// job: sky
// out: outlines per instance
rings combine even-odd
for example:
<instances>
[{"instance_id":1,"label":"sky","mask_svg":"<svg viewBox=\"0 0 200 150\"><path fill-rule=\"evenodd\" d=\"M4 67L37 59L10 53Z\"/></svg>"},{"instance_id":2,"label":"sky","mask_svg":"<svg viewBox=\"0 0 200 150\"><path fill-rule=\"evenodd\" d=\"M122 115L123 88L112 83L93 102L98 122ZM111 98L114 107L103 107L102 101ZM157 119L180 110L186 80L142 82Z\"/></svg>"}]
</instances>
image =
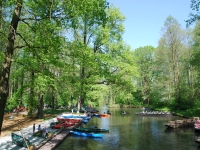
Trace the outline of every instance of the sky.
<instances>
[{"instance_id":1,"label":"sky","mask_svg":"<svg viewBox=\"0 0 200 150\"><path fill-rule=\"evenodd\" d=\"M186 29L186 24L185 20L189 19L189 15L191 11L192 11L190 7L191 3L191 0L107 0L111 5L112 3L115 7L119 8L120 12L126 17L125 23L124 21L125 32L123 36L123 40L133 49L149 45L156 47L158 46L158 42L161 37L161 30L164 26L164 23L167 17L171 15L172 17L176 19L183 29Z\"/></svg>"}]
</instances>

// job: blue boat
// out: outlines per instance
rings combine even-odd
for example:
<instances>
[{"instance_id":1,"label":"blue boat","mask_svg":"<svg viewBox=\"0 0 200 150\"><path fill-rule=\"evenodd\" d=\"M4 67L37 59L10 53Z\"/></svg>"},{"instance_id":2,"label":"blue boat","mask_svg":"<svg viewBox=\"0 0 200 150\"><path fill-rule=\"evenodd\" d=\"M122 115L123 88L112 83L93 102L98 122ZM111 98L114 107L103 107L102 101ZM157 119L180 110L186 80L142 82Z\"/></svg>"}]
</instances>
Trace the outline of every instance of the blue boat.
<instances>
[{"instance_id":1,"label":"blue boat","mask_svg":"<svg viewBox=\"0 0 200 150\"><path fill-rule=\"evenodd\" d=\"M84 117L83 119L87 119L87 120L91 119L91 116L86 116L88 117Z\"/></svg>"},{"instance_id":2,"label":"blue boat","mask_svg":"<svg viewBox=\"0 0 200 150\"><path fill-rule=\"evenodd\" d=\"M91 116L84 117L82 116L62 116L59 118L68 119L76 119L89 120L91 119ZM84 122L84 121L83 120L83 122ZM85 122L86 122L86 121L85 120Z\"/></svg>"},{"instance_id":3,"label":"blue boat","mask_svg":"<svg viewBox=\"0 0 200 150\"><path fill-rule=\"evenodd\" d=\"M63 115L60 117L65 118L85 118L82 116L75 116L71 115L65 116Z\"/></svg>"},{"instance_id":4,"label":"blue boat","mask_svg":"<svg viewBox=\"0 0 200 150\"><path fill-rule=\"evenodd\" d=\"M79 115L71 115L67 114L65 115L66 114L62 115L59 117L67 119L65 118L73 118L76 119L74 118L85 119L89 119L87 120L91 119L91 116Z\"/></svg>"},{"instance_id":5,"label":"blue boat","mask_svg":"<svg viewBox=\"0 0 200 150\"><path fill-rule=\"evenodd\" d=\"M98 117L102 116L101 115L101 114L94 113L93 116Z\"/></svg>"},{"instance_id":6,"label":"blue boat","mask_svg":"<svg viewBox=\"0 0 200 150\"><path fill-rule=\"evenodd\" d=\"M86 119L83 119L82 122L84 123L86 123L90 120Z\"/></svg>"},{"instance_id":7,"label":"blue boat","mask_svg":"<svg viewBox=\"0 0 200 150\"><path fill-rule=\"evenodd\" d=\"M75 135L87 137L98 138L102 138L103 136L103 134L93 133L87 133L75 131L71 131L69 132Z\"/></svg>"}]
</instances>

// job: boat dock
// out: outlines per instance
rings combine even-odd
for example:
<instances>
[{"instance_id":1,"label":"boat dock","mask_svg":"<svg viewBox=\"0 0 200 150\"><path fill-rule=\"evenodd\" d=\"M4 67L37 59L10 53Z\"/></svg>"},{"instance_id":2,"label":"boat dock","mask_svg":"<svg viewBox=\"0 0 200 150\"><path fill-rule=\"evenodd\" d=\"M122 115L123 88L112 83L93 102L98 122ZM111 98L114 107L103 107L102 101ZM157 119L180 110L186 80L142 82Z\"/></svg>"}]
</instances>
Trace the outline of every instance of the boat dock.
<instances>
[{"instance_id":1,"label":"boat dock","mask_svg":"<svg viewBox=\"0 0 200 150\"><path fill-rule=\"evenodd\" d=\"M37 147L38 150L52 150L53 149L61 143L69 134L69 130L62 130L61 132L56 135L51 139L48 141L44 143L45 144L40 146L42 147Z\"/></svg>"},{"instance_id":2,"label":"boat dock","mask_svg":"<svg viewBox=\"0 0 200 150\"><path fill-rule=\"evenodd\" d=\"M62 129L57 133L53 135L53 137L46 140L43 141L45 142L41 142L39 146L38 144L36 147L37 150L52 150L58 146L70 133L70 129L71 131L72 129L77 127L81 125L80 124L83 122L81 120L80 123L79 123L72 127L67 127L69 128Z\"/></svg>"},{"instance_id":3,"label":"boat dock","mask_svg":"<svg viewBox=\"0 0 200 150\"><path fill-rule=\"evenodd\" d=\"M193 128L195 121L192 119L184 119L182 120L168 121L169 122L163 125L166 126L168 128L174 128L174 129L182 127L187 127L192 126Z\"/></svg>"}]
</instances>

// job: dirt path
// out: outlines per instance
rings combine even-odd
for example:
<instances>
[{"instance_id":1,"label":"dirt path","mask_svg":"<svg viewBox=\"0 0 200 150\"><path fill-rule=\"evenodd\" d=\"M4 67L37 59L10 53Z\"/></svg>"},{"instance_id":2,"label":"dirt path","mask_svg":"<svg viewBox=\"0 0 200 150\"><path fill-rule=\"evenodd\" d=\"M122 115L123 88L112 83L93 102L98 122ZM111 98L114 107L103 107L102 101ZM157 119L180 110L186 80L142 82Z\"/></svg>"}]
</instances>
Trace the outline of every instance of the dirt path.
<instances>
[{"instance_id":1,"label":"dirt path","mask_svg":"<svg viewBox=\"0 0 200 150\"><path fill-rule=\"evenodd\" d=\"M29 126L34 124L34 123L36 124L43 121L42 119L36 119L28 117L27 116L26 114L18 114L18 117L16 113L11 121L10 119L10 115L9 114L5 114L4 117L4 119L2 127L2 131L0 137L2 137L8 135L12 132L18 131L23 128L25 128ZM46 117L54 117L52 114L52 116L46 115Z\"/></svg>"}]
</instances>

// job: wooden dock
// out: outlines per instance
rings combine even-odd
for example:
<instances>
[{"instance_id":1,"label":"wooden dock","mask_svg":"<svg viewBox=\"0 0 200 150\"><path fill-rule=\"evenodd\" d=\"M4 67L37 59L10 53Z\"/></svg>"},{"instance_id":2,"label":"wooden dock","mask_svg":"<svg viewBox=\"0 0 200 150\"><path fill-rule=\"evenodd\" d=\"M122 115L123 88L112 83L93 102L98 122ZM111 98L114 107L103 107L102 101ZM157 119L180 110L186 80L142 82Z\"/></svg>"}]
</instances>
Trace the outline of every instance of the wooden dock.
<instances>
[{"instance_id":1,"label":"wooden dock","mask_svg":"<svg viewBox=\"0 0 200 150\"><path fill-rule=\"evenodd\" d=\"M45 144L38 148L36 149L43 150L51 150L58 146L69 134L69 130L62 130L60 133L55 136L50 140L45 143Z\"/></svg>"},{"instance_id":2,"label":"wooden dock","mask_svg":"<svg viewBox=\"0 0 200 150\"><path fill-rule=\"evenodd\" d=\"M70 133L70 129L71 131L72 129L77 127L81 125L80 124L83 122L81 120L81 122L72 127L67 128L63 129L61 129L58 133L54 134L52 138L48 139L41 143L37 146L36 145L36 149L41 150L52 150L56 148Z\"/></svg>"},{"instance_id":3,"label":"wooden dock","mask_svg":"<svg viewBox=\"0 0 200 150\"><path fill-rule=\"evenodd\" d=\"M195 122L194 121L193 119L182 119L182 120L168 121L169 122L163 125L166 126L168 128L174 128L174 129L182 127L189 127L189 126L193 127Z\"/></svg>"}]
</instances>

